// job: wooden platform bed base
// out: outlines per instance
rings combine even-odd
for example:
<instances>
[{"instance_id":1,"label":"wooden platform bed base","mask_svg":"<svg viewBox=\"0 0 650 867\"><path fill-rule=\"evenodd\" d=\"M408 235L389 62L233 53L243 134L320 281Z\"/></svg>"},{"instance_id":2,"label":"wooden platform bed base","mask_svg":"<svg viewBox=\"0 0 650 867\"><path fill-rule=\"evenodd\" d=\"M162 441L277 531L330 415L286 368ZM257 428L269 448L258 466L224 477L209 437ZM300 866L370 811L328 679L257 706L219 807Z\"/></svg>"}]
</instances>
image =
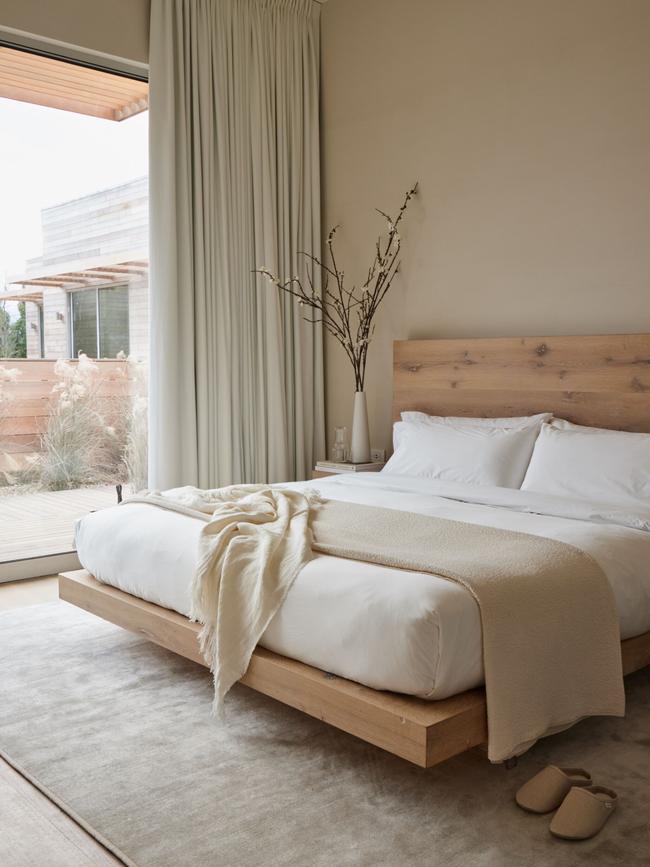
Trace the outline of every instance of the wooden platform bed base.
<instances>
[{"instance_id":1,"label":"wooden platform bed base","mask_svg":"<svg viewBox=\"0 0 650 867\"><path fill-rule=\"evenodd\" d=\"M242 682L247 686L424 768L430 767L485 742L487 738L485 693L483 689L471 690L442 701L429 701L393 693L376 691L258 647ZM59 597L66 601L115 624L141 635L163 647L204 666L197 640L199 626L181 615L101 583L86 571L82 570L59 575ZM650 631L638 637L622 642L624 673L628 674L650 664Z\"/></svg>"}]
</instances>

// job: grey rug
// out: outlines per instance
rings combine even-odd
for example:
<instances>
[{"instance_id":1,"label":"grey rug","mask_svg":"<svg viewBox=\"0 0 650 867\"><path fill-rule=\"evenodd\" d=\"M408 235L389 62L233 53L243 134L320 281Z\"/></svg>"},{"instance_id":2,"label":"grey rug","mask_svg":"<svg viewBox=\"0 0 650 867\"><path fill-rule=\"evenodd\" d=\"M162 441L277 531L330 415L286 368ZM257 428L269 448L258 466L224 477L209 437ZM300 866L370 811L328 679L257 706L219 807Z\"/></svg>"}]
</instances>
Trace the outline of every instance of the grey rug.
<instances>
[{"instance_id":1,"label":"grey rug","mask_svg":"<svg viewBox=\"0 0 650 867\"><path fill-rule=\"evenodd\" d=\"M255 867L344 867L348 865L435 865L478 867L585 865L648 865L650 859L650 669L627 678L628 714L625 720L590 720L536 746L511 772L491 765L478 749L425 772L326 725L239 686L228 699L228 724L219 727L210 717L211 683L208 671L62 602L0 613L0 751L127 863L147 867ZM548 818L525 814L512 803L517 786L548 762L583 766L619 792L621 805L599 837L579 844L556 841L548 832Z\"/></svg>"}]
</instances>

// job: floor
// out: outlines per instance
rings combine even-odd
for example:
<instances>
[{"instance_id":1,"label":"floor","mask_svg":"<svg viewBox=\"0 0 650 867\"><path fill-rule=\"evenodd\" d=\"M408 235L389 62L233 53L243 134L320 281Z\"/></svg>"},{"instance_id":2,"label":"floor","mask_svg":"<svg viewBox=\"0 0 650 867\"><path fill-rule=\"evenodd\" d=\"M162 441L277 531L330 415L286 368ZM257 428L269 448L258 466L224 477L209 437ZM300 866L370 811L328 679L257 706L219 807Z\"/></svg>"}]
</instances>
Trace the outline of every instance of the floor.
<instances>
[{"instance_id":1,"label":"floor","mask_svg":"<svg viewBox=\"0 0 650 867\"><path fill-rule=\"evenodd\" d=\"M55 601L58 597L58 579L56 575L40 578L0 583L0 610L15 608Z\"/></svg>"},{"instance_id":2,"label":"floor","mask_svg":"<svg viewBox=\"0 0 650 867\"><path fill-rule=\"evenodd\" d=\"M5 867L103 867L116 867L122 863L110 853L36 788L0 758L0 863ZM43 578L0 584L0 609L16 608L54 601L58 596L57 576L48 576Z\"/></svg>"},{"instance_id":3,"label":"floor","mask_svg":"<svg viewBox=\"0 0 650 867\"><path fill-rule=\"evenodd\" d=\"M30 494L9 495L0 497L0 521L3 531L0 541L0 562L4 562L65 553L74 550L73 539L73 524L76 519L87 513L116 503L116 493L113 487L98 487L66 491L49 491Z\"/></svg>"}]
</instances>

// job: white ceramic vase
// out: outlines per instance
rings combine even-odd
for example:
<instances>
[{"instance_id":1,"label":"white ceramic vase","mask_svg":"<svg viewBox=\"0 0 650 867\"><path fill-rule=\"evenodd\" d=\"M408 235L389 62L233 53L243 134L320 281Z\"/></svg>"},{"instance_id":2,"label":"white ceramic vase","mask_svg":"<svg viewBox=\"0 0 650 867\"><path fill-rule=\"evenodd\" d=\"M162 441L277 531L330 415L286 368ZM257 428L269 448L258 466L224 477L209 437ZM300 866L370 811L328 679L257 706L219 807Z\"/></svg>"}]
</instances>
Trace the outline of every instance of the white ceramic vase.
<instances>
[{"instance_id":1,"label":"white ceramic vase","mask_svg":"<svg viewBox=\"0 0 650 867\"><path fill-rule=\"evenodd\" d=\"M354 463L364 463L370 461L370 445L368 421L366 397L365 392L355 392L351 440L351 461Z\"/></svg>"}]
</instances>

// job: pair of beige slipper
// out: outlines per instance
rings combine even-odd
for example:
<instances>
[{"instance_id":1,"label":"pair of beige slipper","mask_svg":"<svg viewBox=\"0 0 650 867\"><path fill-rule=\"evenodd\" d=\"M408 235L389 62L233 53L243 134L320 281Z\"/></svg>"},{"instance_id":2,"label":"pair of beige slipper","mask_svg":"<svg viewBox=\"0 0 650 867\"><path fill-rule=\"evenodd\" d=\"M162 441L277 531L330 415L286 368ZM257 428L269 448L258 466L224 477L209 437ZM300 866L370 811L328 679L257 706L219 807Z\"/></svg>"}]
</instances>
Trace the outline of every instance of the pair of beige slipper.
<instances>
[{"instance_id":1,"label":"pair of beige slipper","mask_svg":"<svg viewBox=\"0 0 650 867\"><path fill-rule=\"evenodd\" d=\"M519 789L515 797L517 804L523 809L533 813L542 814L557 810L550 824L550 832L557 837L568 840L586 840L596 835L603 827L616 808L618 799L617 794L609 788L594 785L590 774L581 768L560 768L550 764Z\"/></svg>"}]
</instances>

